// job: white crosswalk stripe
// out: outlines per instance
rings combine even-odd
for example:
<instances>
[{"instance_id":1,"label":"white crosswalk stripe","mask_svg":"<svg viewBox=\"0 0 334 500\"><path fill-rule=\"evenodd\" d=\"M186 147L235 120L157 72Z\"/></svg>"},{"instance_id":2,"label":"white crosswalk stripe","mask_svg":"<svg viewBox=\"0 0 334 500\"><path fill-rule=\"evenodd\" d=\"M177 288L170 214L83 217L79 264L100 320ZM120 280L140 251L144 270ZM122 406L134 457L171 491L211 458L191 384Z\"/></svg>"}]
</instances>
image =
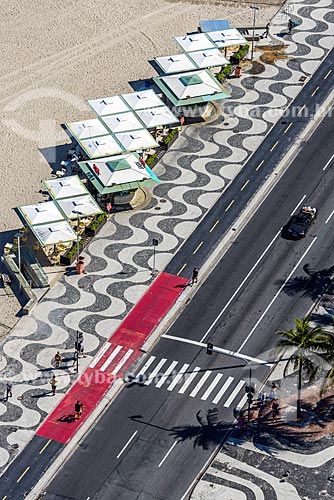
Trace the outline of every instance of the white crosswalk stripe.
<instances>
[{"instance_id":1,"label":"white crosswalk stripe","mask_svg":"<svg viewBox=\"0 0 334 500\"><path fill-rule=\"evenodd\" d=\"M122 367L132 354L134 351L133 349L129 349L122 358L116 366L112 372L112 375L116 375Z\"/></svg>"},{"instance_id":2,"label":"white crosswalk stripe","mask_svg":"<svg viewBox=\"0 0 334 500\"><path fill-rule=\"evenodd\" d=\"M224 394L233 381L234 379L234 377L228 377L221 389L219 391L215 398L214 398L212 402L215 404L218 404Z\"/></svg>"},{"instance_id":3,"label":"white crosswalk stripe","mask_svg":"<svg viewBox=\"0 0 334 500\"><path fill-rule=\"evenodd\" d=\"M101 371L105 371L108 366L110 365L113 360L117 355L123 348L123 346L120 346L120 345L115 348L104 363L101 367L100 369Z\"/></svg>"},{"instance_id":4,"label":"white crosswalk stripe","mask_svg":"<svg viewBox=\"0 0 334 500\"><path fill-rule=\"evenodd\" d=\"M167 390L172 391L182 378L186 372L186 371L189 366L190 365L185 363L178 374L175 376L172 382L167 389Z\"/></svg>"},{"instance_id":5,"label":"white crosswalk stripe","mask_svg":"<svg viewBox=\"0 0 334 500\"><path fill-rule=\"evenodd\" d=\"M245 383L245 381L241 380L237 385L224 404L224 407L229 407L236 397Z\"/></svg>"},{"instance_id":6,"label":"white crosswalk stripe","mask_svg":"<svg viewBox=\"0 0 334 500\"><path fill-rule=\"evenodd\" d=\"M109 342L105 343L99 352L94 358L90 364L89 366L90 368L94 368L98 363L103 356L111 346L112 344Z\"/></svg>"},{"instance_id":7,"label":"white crosswalk stripe","mask_svg":"<svg viewBox=\"0 0 334 500\"><path fill-rule=\"evenodd\" d=\"M159 381L156 385L157 388L160 388L164 384L168 377L174 369L178 363L177 361L173 361L166 371L162 376Z\"/></svg>"},{"instance_id":8,"label":"white crosswalk stripe","mask_svg":"<svg viewBox=\"0 0 334 500\"><path fill-rule=\"evenodd\" d=\"M190 364L186 363L178 367L179 362L175 360L170 362L165 358L160 359L155 356L150 356L143 366L137 373L136 377L146 374L143 381L144 385L148 386L154 384L156 388L161 388L165 384L167 390L171 392L174 391L180 394L185 394L189 397L193 398L197 397L204 401L209 401L215 404L221 403L225 408L229 408L236 399L241 401L233 406L243 407L247 399L242 389L246 381L236 379L232 376L226 376L213 370L205 370L198 366L192 368ZM113 373L119 371L121 367L132 353L130 349L122 358L115 368ZM242 392L242 399L241 397L240 392Z\"/></svg>"},{"instance_id":9,"label":"white crosswalk stripe","mask_svg":"<svg viewBox=\"0 0 334 500\"><path fill-rule=\"evenodd\" d=\"M217 374L212 382L201 398L202 400L206 400L212 392L223 376L223 374L219 374L221 373Z\"/></svg>"},{"instance_id":10,"label":"white crosswalk stripe","mask_svg":"<svg viewBox=\"0 0 334 500\"><path fill-rule=\"evenodd\" d=\"M140 370L137 375L137 377L138 377L145 374L148 369L154 361L156 358L155 356L151 356L145 364Z\"/></svg>"},{"instance_id":11,"label":"white crosswalk stripe","mask_svg":"<svg viewBox=\"0 0 334 500\"><path fill-rule=\"evenodd\" d=\"M188 375L186 376L186 380L178 392L180 394L184 394L184 393L188 388L194 379L197 375L197 374L200 370L200 367L195 367L193 371Z\"/></svg>"},{"instance_id":12,"label":"white crosswalk stripe","mask_svg":"<svg viewBox=\"0 0 334 500\"><path fill-rule=\"evenodd\" d=\"M195 397L201 388L204 384L208 377L211 375L212 371L206 371L193 390L190 394L189 396L191 397Z\"/></svg>"},{"instance_id":13,"label":"white crosswalk stripe","mask_svg":"<svg viewBox=\"0 0 334 500\"><path fill-rule=\"evenodd\" d=\"M145 382L145 385L150 385L155 377L159 372L162 367L166 362L167 360L166 358L162 358L158 364Z\"/></svg>"}]
</instances>

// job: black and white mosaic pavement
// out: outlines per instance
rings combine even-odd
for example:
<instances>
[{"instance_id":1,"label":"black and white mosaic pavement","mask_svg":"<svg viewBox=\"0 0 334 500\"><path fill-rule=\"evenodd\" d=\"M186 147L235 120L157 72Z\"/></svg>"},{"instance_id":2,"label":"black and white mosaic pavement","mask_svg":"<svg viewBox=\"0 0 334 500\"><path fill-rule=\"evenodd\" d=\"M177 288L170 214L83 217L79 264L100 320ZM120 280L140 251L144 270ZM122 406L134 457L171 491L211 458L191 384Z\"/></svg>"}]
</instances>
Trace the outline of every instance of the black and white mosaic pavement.
<instances>
[{"instance_id":1,"label":"black and white mosaic pavement","mask_svg":"<svg viewBox=\"0 0 334 500\"><path fill-rule=\"evenodd\" d=\"M72 354L77 330L83 333L87 358L80 360L80 371L86 367L99 348L111 335L128 312L144 293L152 281L151 271L153 265L152 238L158 239L156 269L162 269L244 165L248 157L260 144L265 136L300 90L300 77L312 74L334 44L334 27L333 4L331 0L308 0L289 3L289 13L301 23L290 35L284 36L285 56L269 64L264 63L257 51L255 61L239 80L230 80L231 99L222 103L222 114L212 123L187 127L172 149L167 152L154 171L163 182L154 188L151 203L139 212L117 214L104 227L85 252L87 275L65 274L40 303L29 317L23 317L12 332L0 345L0 395L4 394L7 379L14 383L13 396L8 403L0 399L0 471L4 468L17 452L29 441L39 424L54 407L76 377L70 358ZM275 35L286 31L288 15L284 6L273 21L271 44L283 38ZM59 380L57 395L51 398L49 381L53 372ZM51 361L58 349L65 360L61 369L54 369ZM244 488L249 489L250 476L246 475Z\"/></svg>"}]
</instances>

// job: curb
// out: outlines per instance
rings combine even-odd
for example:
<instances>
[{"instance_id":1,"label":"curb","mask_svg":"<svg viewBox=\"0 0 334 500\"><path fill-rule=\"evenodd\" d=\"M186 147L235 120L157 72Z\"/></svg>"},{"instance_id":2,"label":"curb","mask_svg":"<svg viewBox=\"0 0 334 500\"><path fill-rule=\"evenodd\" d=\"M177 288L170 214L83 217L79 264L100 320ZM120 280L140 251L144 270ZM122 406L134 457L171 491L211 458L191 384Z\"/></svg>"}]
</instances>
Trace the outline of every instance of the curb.
<instances>
[{"instance_id":1,"label":"curb","mask_svg":"<svg viewBox=\"0 0 334 500\"><path fill-rule=\"evenodd\" d=\"M49 485L52 479L74 452L77 446L96 422L104 413L108 408L111 403L117 396L124 384L122 379L117 379L109 390L105 395L97 406L81 426L78 431L70 441L55 459L38 482L29 493L26 498L28 500L37 500L39 495L43 495L45 490Z\"/></svg>"}]
</instances>

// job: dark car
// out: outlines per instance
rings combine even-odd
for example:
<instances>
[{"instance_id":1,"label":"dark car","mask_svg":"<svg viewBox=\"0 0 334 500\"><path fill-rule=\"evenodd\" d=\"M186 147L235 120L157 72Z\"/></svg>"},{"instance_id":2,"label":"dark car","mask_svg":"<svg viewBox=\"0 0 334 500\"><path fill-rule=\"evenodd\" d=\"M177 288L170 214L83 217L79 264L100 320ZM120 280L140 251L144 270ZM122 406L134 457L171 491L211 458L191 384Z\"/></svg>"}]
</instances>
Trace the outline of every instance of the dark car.
<instances>
[{"instance_id":1,"label":"dark car","mask_svg":"<svg viewBox=\"0 0 334 500\"><path fill-rule=\"evenodd\" d=\"M290 236L296 238L304 238L306 235L309 229L315 220L317 216L317 209L310 207L303 207L301 211L296 215L292 216L289 222L285 228L285 233Z\"/></svg>"}]
</instances>

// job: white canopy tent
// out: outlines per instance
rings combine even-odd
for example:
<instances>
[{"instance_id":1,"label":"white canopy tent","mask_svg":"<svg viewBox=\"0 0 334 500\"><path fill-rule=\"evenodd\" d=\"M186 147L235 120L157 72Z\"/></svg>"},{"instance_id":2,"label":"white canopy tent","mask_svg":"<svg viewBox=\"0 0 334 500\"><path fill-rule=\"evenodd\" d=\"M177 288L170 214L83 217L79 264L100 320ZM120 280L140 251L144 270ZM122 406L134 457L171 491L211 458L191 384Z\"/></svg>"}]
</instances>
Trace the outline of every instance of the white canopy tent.
<instances>
[{"instance_id":1,"label":"white canopy tent","mask_svg":"<svg viewBox=\"0 0 334 500\"><path fill-rule=\"evenodd\" d=\"M54 201L48 201L42 203L29 205L25 206L21 206L17 208L21 216L27 223L30 227L34 225L46 223L50 223L66 219L57 206Z\"/></svg>"},{"instance_id":2,"label":"white canopy tent","mask_svg":"<svg viewBox=\"0 0 334 500\"><path fill-rule=\"evenodd\" d=\"M57 203L68 219L74 219L82 217L97 215L103 212L94 199L90 194L87 194L82 196L78 196L72 199L67 198L65 199L57 200Z\"/></svg>"},{"instance_id":3,"label":"white canopy tent","mask_svg":"<svg viewBox=\"0 0 334 500\"><path fill-rule=\"evenodd\" d=\"M97 118L93 119L87 120L86 121L76 122L65 124L67 128L70 132L72 136L73 136L77 139L87 139L105 135L108 134L108 130L104 126L101 121Z\"/></svg>"},{"instance_id":4,"label":"white canopy tent","mask_svg":"<svg viewBox=\"0 0 334 500\"><path fill-rule=\"evenodd\" d=\"M98 178L102 185L106 187L149 179L150 176L147 170L139 161L137 156L130 152L129 154L119 155L101 159L94 162L86 162L94 175L97 175L94 169L94 165L98 167L99 173Z\"/></svg>"},{"instance_id":5,"label":"white canopy tent","mask_svg":"<svg viewBox=\"0 0 334 500\"><path fill-rule=\"evenodd\" d=\"M147 110L138 111L137 113L141 120L143 121L147 128L152 128L156 127L175 123L179 123L179 119L174 116L174 115L167 106L162 106L162 107L146 109Z\"/></svg>"},{"instance_id":6,"label":"white canopy tent","mask_svg":"<svg viewBox=\"0 0 334 500\"><path fill-rule=\"evenodd\" d=\"M199 71L166 76L161 78L173 93L179 100L195 97L209 95L221 92L221 88L219 85L218 80L215 84L215 79L209 75L208 70L197 70Z\"/></svg>"},{"instance_id":7,"label":"white canopy tent","mask_svg":"<svg viewBox=\"0 0 334 500\"><path fill-rule=\"evenodd\" d=\"M142 149L154 148L160 146L155 140L153 136L151 135L147 129L140 129L140 130L128 132L123 133L115 134L117 138L122 145L125 151L134 151Z\"/></svg>"},{"instance_id":8,"label":"white canopy tent","mask_svg":"<svg viewBox=\"0 0 334 500\"><path fill-rule=\"evenodd\" d=\"M142 129L143 125L132 111L127 112L103 117L103 121L109 129L110 131L114 133Z\"/></svg>"},{"instance_id":9,"label":"white canopy tent","mask_svg":"<svg viewBox=\"0 0 334 500\"><path fill-rule=\"evenodd\" d=\"M248 43L247 41L241 34L237 29L233 28L222 31L212 31L207 33L211 40L215 43L218 48L223 48L231 46L244 45Z\"/></svg>"},{"instance_id":10,"label":"white canopy tent","mask_svg":"<svg viewBox=\"0 0 334 500\"><path fill-rule=\"evenodd\" d=\"M67 221L63 220L63 221L40 225L36 226L32 226L31 228L35 236L43 248L44 247L50 245L54 245L58 244L77 240L77 235L70 225Z\"/></svg>"},{"instance_id":11,"label":"white canopy tent","mask_svg":"<svg viewBox=\"0 0 334 500\"><path fill-rule=\"evenodd\" d=\"M100 99L88 100L87 103L93 110L97 115L102 116L119 113L125 112L129 111L129 107L127 105L124 101L120 96L111 96L113 97L108 97Z\"/></svg>"},{"instance_id":12,"label":"white canopy tent","mask_svg":"<svg viewBox=\"0 0 334 500\"><path fill-rule=\"evenodd\" d=\"M197 67L201 69L206 68L220 66L224 66L230 63L229 62L218 49L209 49L211 50L198 51L189 53L189 57L193 60Z\"/></svg>"},{"instance_id":13,"label":"white canopy tent","mask_svg":"<svg viewBox=\"0 0 334 500\"><path fill-rule=\"evenodd\" d=\"M187 36L174 37L175 40L181 47L185 52L189 52L216 48L213 42L203 33L194 33L196 34L186 35Z\"/></svg>"},{"instance_id":14,"label":"white canopy tent","mask_svg":"<svg viewBox=\"0 0 334 500\"><path fill-rule=\"evenodd\" d=\"M80 145L91 159L94 158L102 157L120 153L122 152L122 149L113 137L109 133L109 135L102 136L97 139L92 139L82 140L78 141Z\"/></svg>"},{"instance_id":15,"label":"white canopy tent","mask_svg":"<svg viewBox=\"0 0 334 500\"><path fill-rule=\"evenodd\" d=\"M73 197L89 193L88 191L77 175L73 175L75 176L71 176L43 181L43 183L53 199L59 199Z\"/></svg>"},{"instance_id":16,"label":"white canopy tent","mask_svg":"<svg viewBox=\"0 0 334 500\"><path fill-rule=\"evenodd\" d=\"M135 111L153 107L162 106L165 104L156 94L152 89L148 89L143 91L125 94L121 96L126 102L129 106L131 108Z\"/></svg>"},{"instance_id":17,"label":"white canopy tent","mask_svg":"<svg viewBox=\"0 0 334 500\"><path fill-rule=\"evenodd\" d=\"M184 52L183 54L179 54L170 56L158 57L154 59L160 67L161 67L165 74L168 74L181 72L195 70L198 68L189 58Z\"/></svg>"}]
</instances>

